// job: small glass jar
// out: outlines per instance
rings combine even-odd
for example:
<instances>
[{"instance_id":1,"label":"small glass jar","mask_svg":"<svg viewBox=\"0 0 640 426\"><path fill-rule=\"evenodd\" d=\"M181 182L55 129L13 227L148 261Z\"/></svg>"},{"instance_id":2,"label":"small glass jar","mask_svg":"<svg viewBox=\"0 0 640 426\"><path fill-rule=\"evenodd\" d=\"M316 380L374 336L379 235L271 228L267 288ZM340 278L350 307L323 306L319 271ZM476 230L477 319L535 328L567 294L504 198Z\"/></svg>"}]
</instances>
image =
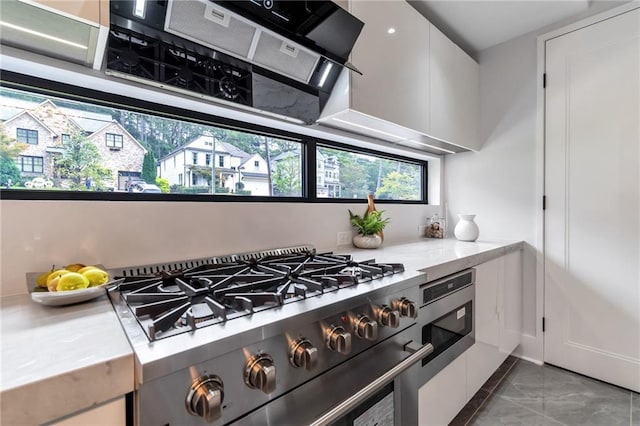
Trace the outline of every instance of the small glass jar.
<instances>
[{"instance_id":1,"label":"small glass jar","mask_svg":"<svg viewBox=\"0 0 640 426\"><path fill-rule=\"evenodd\" d=\"M430 238L444 238L445 232L446 232L445 219L438 216L438 214L434 214L428 221L425 231L425 237Z\"/></svg>"}]
</instances>

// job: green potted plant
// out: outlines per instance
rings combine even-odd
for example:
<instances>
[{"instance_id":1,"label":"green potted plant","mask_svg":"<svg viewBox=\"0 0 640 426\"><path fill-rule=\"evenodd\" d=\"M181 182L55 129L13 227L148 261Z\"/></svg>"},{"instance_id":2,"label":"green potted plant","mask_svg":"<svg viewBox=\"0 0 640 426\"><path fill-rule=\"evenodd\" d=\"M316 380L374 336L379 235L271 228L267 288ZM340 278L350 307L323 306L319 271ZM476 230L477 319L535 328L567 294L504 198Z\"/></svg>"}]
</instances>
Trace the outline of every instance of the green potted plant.
<instances>
[{"instance_id":1,"label":"green potted plant","mask_svg":"<svg viewBox=\"0 0 640 426\"><path fill-rule=\"evenodd\" d=\"M349 209L350 218L350 222L357 232L357 234L353 239L354 246L361 248L377 248L381 246L383 241L383 230L390 221L388 218L382 218L383 211L372 210L374 211L367 210L363 216L353 214Z\"/></svg>"}]
</instances>

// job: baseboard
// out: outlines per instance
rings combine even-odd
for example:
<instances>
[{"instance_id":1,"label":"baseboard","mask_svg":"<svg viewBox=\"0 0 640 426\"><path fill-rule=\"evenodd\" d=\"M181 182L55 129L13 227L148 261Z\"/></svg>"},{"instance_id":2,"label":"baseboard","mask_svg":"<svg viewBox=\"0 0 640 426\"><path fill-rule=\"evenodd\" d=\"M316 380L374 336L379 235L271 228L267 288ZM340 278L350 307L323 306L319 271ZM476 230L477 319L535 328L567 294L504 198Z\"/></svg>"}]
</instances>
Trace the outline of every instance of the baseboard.
<instances>
[{"instance_id":1,"label":"baseboard","mask_svg":"<svg viewBox=\"0 0 640 426\"><path fill-rule=\"evenodd\" d=\"M541 366L545 363L544 362L539 360L535 359L520 355L515 352L512 355L518 358L535 364Z\"/></svg>"},{"instance_id":2,"label":"baseboard","mask_svg":"<svg viewBox=\"0 0 640 426\"><path fill-rule=\"evenodd\" d=\"M544 363L543 348L543 339L541 335L540 337L527 334L522 334L520 338L520 344L513 353L514 356L541 365Z\"/></svg>"}]
</instances>

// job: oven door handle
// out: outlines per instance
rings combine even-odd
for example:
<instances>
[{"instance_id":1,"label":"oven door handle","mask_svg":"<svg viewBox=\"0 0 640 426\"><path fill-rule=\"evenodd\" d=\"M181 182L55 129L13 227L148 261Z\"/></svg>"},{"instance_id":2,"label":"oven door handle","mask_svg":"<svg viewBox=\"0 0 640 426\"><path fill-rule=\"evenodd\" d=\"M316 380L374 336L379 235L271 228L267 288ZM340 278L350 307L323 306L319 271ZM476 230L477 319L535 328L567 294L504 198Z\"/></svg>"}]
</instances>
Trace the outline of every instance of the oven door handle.
<instances>
[{"instance_id":1,"label":"oven door handle","mask_svg":"<svg viewBox=\"0 0 640 426\"><path fill-rule=\"evenodd\" d=\"M411 341L404 346L404 350L413 354L411 355L378 378L351 396L339 403L333 408L311 423L310 426L324 426L332 423L344 416L361 403L374 394L406 370L433 352L434 348L432 344L428 343L416 350L409 347Z\"/></svg>"}]
</instances>

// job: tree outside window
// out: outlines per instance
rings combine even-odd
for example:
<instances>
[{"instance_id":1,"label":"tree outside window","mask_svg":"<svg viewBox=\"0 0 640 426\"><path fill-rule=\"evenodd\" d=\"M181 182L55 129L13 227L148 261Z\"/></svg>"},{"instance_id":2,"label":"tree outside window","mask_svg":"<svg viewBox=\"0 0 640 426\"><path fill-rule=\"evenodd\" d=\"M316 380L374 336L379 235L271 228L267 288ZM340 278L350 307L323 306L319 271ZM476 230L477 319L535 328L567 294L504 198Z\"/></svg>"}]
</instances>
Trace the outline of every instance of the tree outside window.
<instances>
[{"instance_id":1,"label":"tree outside window","mask_svg":"<svg viewBox=\"0 0 640 426\"><path fill-rule=\"evenodd\" d=\"M87 140L83 134L79 131L75 131L70 134L70 141L65 145L65 149L55 164L56 169L55 173L62 178L69 179L71 189L76 190L87 190L86 182L89 178L92 182L91 189L98 190L105 190L106 181L110 179L112 175L110 170L102 167L102 159L97 147Z\"/></svg>"},{"instance_id":2,"label":"tree outside window","mask_svg":"<svg viewBox=\"0 0 640 426\"><path fill-rule=\"evenodd\" d=\"M5 187L9 187L15 185L22 185L22 180L20 170L15 160L19 155L23 151L27 148L26 144L17 142L16 140L9 137L5 132L4 128L0 122L0 184Z\"/></svg>"}]
</instances>

